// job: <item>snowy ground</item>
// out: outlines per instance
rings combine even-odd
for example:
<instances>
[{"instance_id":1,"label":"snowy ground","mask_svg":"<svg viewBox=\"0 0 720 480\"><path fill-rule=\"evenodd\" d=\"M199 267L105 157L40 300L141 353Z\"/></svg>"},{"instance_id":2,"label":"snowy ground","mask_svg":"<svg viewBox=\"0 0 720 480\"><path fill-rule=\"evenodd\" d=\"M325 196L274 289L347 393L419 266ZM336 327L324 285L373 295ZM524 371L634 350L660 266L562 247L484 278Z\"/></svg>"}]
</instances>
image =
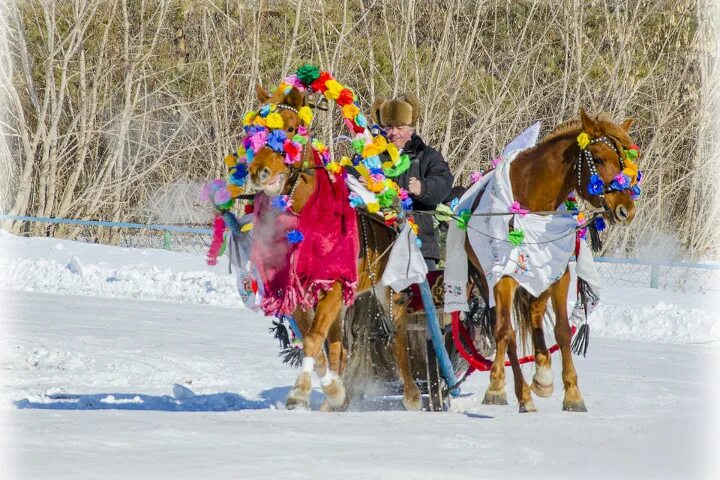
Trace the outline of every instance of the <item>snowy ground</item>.
<instances>
[{"instance_id":1,"label":"snowy ground","mask_svg":"<svg viewBox=\"0 0 720 480\"><path fill-rule=\"evenodd\" d=\"M712 447L715 376L709 367L718 364L719 312L717 299L645 289L602 292L604 303L592 317L593 335L589 357L575 359L588 414L561 413L561 381L556 367L556 393L550 398L535 400L540 413L519 415L513 398L507 408L481 405L488 374L474 374L450 413L368 412L329 413L284 411L281 404L297 372L280 364L277 347L267 331L269 321L242 308L233 293L233 283L222 265L210 271L200 257L156 251L135 251L46 239L18 239L3 233L0 237L0 288L4 290L2 332L0 336L1 478L323 478L335 475L349 478L518 478L529 474L542 478L695 478L706 476ZM185 389L172 387L189 381L194 398ZM640 332L653 342L630 341Z\"/></svg>"}]
</instances>

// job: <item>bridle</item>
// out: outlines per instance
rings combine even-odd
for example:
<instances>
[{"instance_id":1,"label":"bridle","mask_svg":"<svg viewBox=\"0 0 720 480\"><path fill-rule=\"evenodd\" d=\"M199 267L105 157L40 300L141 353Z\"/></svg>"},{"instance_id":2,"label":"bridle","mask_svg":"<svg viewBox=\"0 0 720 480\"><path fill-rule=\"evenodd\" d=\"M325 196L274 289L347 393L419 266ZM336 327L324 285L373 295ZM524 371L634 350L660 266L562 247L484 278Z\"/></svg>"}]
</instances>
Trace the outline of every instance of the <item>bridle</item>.
<instances>
[{"instance_id":1,"label":"bridle","mask_svg":"<svg viewBox=\"0 0 720 480\"><path fill-rule=\"evenodd\" d=\"M590 177L589 181L595 176L600 179L596 166L600 161L595 158L589 149L590 145L601 143L611 148L617 155L620 167L620 174L625 168L625 160L615 144L605 135L591 139L584 148L580 147L580 152L574 164L574 171L576 176L577 188L578 193L583 194L582 185L582 172L583 160L587 166ZM591 196L597 196L601 198L603 208L605 205L605 194L623 190L612 186L603 186L603 190L597 194L587 193Z\"/></svg>"}]
</instances>

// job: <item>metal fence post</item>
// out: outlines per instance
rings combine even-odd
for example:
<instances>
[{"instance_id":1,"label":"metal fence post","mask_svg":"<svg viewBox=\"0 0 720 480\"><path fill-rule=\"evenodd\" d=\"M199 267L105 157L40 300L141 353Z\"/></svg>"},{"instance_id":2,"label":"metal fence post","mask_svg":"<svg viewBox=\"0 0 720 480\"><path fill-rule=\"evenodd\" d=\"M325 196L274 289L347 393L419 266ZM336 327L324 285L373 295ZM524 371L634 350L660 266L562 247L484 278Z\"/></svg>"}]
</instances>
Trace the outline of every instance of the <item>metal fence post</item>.
<instances>
[{"instance_id":1,"label":"metal fence post","mask_svg":"<svg viewBox=\"0 0 720 480\"><path fill-rule=\"evenodd\" d=\"M165 231L163 235L163 248L167 250L171 250L172 248L172 239L171 234L169 231Z\"/></svg>"},{"instance_id":2,"label":"metal fence post","mask_svg":"<svg viewBox=\"0 0 720 480\"><path fill-rule=\"evenodd\" d=\"M651 267L651 272L650 287L655 289L659 288L660 268L661 267L657 264L653 264Z\"/></svg>"}]
</instances>

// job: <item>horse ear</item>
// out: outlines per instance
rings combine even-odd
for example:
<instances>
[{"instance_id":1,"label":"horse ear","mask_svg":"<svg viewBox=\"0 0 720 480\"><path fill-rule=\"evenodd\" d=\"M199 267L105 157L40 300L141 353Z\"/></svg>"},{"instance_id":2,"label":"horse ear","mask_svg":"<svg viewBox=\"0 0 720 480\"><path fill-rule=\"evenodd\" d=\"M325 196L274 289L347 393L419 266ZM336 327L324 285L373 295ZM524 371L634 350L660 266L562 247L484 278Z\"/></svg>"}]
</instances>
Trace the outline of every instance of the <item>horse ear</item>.
<instances>
[{"instance_id":1,"label":"horse ear","mask_svg":"<svg viewBox=\"0 0 720 480\"><path fill-rule=\"evenodd\" d=\"M286 104L299 110L305 103L305 99L304 94L297 89L293 87L290 92L286 96L284 102Z\"/></svg>"},{"instance_id":2,"label":"horse ear","mask_svg":"<svg viewBox=\"0 0 720 480\"><path fill-rule=\"evenodd\" d=\"M632 118L628 118L621 124L621 128L627 132L629 132L629 130L633 123L633 119Z\"/></svg>"},{"instance_id":3,"label":"horse ear","mask_svg":"<svg viewBox=\"0 0 720 480\"><path fill-rule=\"evenodd\" d=\"M581 106L580 111L580 117L583 131L592 137L601 136L602 132L598 125L597 121L588 116L583 108Z\"/></svg>"},{"instance_id":4,"label":"horse ear","mask_svg":"<svg viewBox=\"0 0 720 480\"><path fill-rule=\"evenodd\" d=\"M371 107L371 117L374 123L378 125L382 125L380 110L382 106L386 101L384 98L380 97L374 100Z\"/></svg>"},{"instance_id":5,"label":"horse ear","mask_svg":"<svg viewBox=\"0 0 720 480\"><path fill-rule=\"evenodd\" d=\"M265 103L270 97L270 96L266 90L259 84L261 83L257 83L256 86L256 94L257 98L260 103Z\"/></svg>"}]
</instances>

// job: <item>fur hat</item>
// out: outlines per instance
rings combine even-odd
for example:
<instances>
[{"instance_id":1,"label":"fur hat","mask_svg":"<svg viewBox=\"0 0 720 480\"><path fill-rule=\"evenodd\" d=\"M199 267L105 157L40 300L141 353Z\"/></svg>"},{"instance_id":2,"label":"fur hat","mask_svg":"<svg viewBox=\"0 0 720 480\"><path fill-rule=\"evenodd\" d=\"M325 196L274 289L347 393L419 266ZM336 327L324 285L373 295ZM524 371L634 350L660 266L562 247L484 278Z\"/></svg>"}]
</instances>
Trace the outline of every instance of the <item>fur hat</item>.
<instances>
[{"instance_id":1,"label":"fur hat","mask_svg":"<svg viewBox=\"0 0 720 480\"><path fill-rule=\"evenodd\" d=\"M394 125L406 125L415 126L420 112L420 106L417 97L412 94L406 93L396 99L388 100L381 97L376 99L371 106L371 112L373 121L381 126Z\"/></svg>"}]
</instances>

